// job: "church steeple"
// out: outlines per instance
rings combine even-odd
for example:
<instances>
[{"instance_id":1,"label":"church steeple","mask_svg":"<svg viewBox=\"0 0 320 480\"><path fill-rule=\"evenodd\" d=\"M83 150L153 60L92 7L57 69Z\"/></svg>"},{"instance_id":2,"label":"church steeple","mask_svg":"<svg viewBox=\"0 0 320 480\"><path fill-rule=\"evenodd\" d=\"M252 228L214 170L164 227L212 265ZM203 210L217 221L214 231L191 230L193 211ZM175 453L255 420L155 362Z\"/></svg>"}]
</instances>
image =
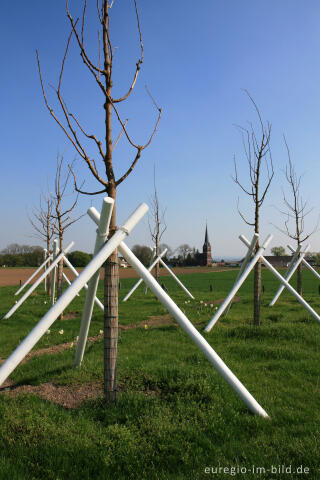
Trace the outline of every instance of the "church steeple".
<instances>
[{"instance_id":1,"label":"church steeple","mask_svg":"<svg viewBox=\"0 0 320 480\"><path fill-rule=\"evenodd\" d=\"M207 229L207 225L206 223L205 238L205 242L203 243L208 244L209 242L208 233Z\"/></svg>"},{"instance_id":2,"label":"church steeple","mask_svg":"<svg viewBox=\"0 0 320 480\"><path fill-rule=\"evenodd\" d=\"M205 239L203 247L202 259L203 261L202 262L204 266L211 266L212 264L211 246L209 240L207 224L206 223L205 235Z\"/></svg>"}]
</instances>

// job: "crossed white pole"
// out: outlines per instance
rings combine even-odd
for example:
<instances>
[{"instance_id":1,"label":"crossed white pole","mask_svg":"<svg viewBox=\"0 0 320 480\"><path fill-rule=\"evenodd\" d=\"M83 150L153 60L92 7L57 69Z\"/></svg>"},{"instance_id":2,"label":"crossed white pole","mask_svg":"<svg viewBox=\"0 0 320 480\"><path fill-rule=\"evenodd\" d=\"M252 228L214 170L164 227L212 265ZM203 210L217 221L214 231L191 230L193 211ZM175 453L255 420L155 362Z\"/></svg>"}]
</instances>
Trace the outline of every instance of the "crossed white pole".
<instances>
[{"instance_id":1,"label":"crossed white pole","mask_svg":"<svg viewBox=\"0 0 320 480\"><path fill-rule=\"evenodd\" d=\"M193 295L192 295L170 268L166 265L162 258L163 257L164 257L167 251L167 247L166 249L162 251L160 255L153 260L148 268L148 270L150 273L157 263L161 263L161 264L175 280L179 285L191 299L194 299ZM127 301L129 298L144 280L141 277L137 282L123 299L123 302Z\"/></svg>"},{"instance_id":2,"label":"crossed white pole","mask_svg":"<svg viewBox=\"0 0 320 480\"><path fill-rule=\"evenodd\" d=\"M19 295L22 291L33 279L42 269L42 268L46 269L46 267L49 261L51 261L53 257L52 255L53 254L49 255L39 267L25 282L15 293L15 295ZM44 249L45 255L46 256L47 251L48 250Z\"/></svg>"},{"instance_id":3,"label":"crossed white pole","mask_svg":"<svg viewBox=\"0 0 320 480\"><path fill-rule=\"evenodd\" d=\"M142 203L129 218L97 252L89 263L69 287L7 359L0 367L0 386L45 333L83 287L89 281L85 304L90 306L83 314L76 352L75 365L81 363L91 319L93 300L96 292L98 272L102 265L115 249L118 248L123 257L133 266L145 282L194 342L203 352L211 363L249 408L255 414L268 418L268 414L264 410L203 337L169 296L161 287L151 274L135 256L123 241L148 210L148 206ZM112 199L104 199L101 215L92 208L90 215L98 225L96 245L101 241L97 239L107 235L109 222L111 215L113 203ZM63 252L53 262L58 262Z\"/></svg>"},{"instance_id":4,"label":"crossed white pole","mask_svg":"<svg viewBox=\"0 0 320 480\"><path fill-rule=\"evenodd\" d=\"M219 319L226 309L250 273L254 266L260 258L264 264L275 276L281 283L286 288L292 293L295 297L319 323L320 321L320 317L313 309L303 298L288 282L266 259L263 255L263 253L273 236L269 235L263 244L258 250L251 260L247 265L240 278L238 278L230 292L206 327L204 331L209 332ZM242 242L250 249L254 240L254 238L251 243L242 235L238 236ZM309 247L309 245L303 253L305 254Z\"/></svg>"}]
</instances>

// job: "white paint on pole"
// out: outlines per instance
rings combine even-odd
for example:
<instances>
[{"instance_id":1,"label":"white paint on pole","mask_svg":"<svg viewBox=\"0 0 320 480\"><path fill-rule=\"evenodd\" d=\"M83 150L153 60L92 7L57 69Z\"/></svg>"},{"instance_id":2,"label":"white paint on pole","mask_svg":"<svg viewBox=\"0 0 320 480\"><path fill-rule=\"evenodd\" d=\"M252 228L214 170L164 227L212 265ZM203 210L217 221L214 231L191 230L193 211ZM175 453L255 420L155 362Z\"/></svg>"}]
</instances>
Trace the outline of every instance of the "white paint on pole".
<instances>
[{"instance_id":1,"label":"white paint on pole","mask_svg":"<svg viewBox=\"0 0 320 480\"><path fill-rule=\"evenodd\" d=\"M129 298L133 293L139 286L143 281L143 280L141 277L128 293L125 297L124 296L123 302L127 301ZM148 268L148 270L150 273L155 266L167 252L167 247L150 265Z\"/></svg>"},{"instance_id":2,"label":"white paint on pole","mask_svg":"<svg viewBox=\"0 0 320 480\"><path fill-rule=\"evenodd\" d=\"M67 259L68 264L67 262L66 264L74 274L76 278L77 277L79 276L79 272L74 268L68 259L65 258L67 257L63 257L63 259L64 263ZM101 301L96 297L94 298L94 302L102 312L104 311L104 307ZM63 276L68 284L70 286L72 282L69 279L65 274L64 272L63 275ZM84 287L85 290L88 290L88 284L85 284ZM76 295L79 296L79 294Z\"/></svg>"},{"instance_id":3,"label":"white paint on pole","mask_svg":"<svg viewBox=\"0 0 320 480\"><path fill-rule=\"evenodd\" d=\"M52 271L51 284L51 304L53 305L55 301L55 297L56 281L56 269L55 267ZM56 238L53 242L53 248L52 246L53 255L53 259L54 261L57 257L59 249L58 246L58 241Z\"/></svg>"},{"instance_id":4,"label":"white paint on pole","mask_svg":"<svg viewBox=\"0 0 320 480\"><path fill-rule=\"evenodd\" d=\"M226 308L232 300L242 285L261 256L263 252L267 247L271 240L273 236L269 234L264 243L260 246L258 250L243 272L241 277L237 281L234 285L230 292L213 317L204 330L207 332L209 332L218 320ZM250 242L247 241L246 243L249 248L250 246ZM242 234L239 238L242 240Z\"/></svg>"},{"instance_id":5,"label":"white paint on pole","mask_svg":"<svg viewBox=\"0 0 320 480\"><path fill-rule=\"evenodd\" d=\"M236 284L238 280L241 276L243 272L248 264L253 254L254 249L257 243L260 234L254 233L251 243L249 247L246 255L242 263L237 277L235 282ZM232 301L231 301L224 311L222 315L227 315L231 307L232 303Z\"/></svg>"},{"instance_id":6,"label":"white paint on pole","mask_svg":"<svg viewBox=\"0 0 320 480\"><path fill-rule=\"evenodd\" d=\"M23 341L19 345L0 367L0 385L7 379L10 374L30 351L68 305L84 286L92 276L101 266L122 241L127 236L148 210L147 204L141 204L129 218L122 227L120 227L112 237L93 258L71 285L62 295L38 323Z\"/></svg>"},{"instance_id":7,"label":"white paint on pole","mask_svg":"<svg viewBox=\"0 0 320 480\"><path fill-rule=\"evenodd\" d=\"M264 264L276 277L297 299L308 311L319 323L320 321L320 317L307 302L298 293L279 273L265 258L261 253L261 260ZM247 245L249 244L248 240L243 236L242 236L241 240Z\"/></svg>"},{"instance_id":8,"label":"white paint on pole","mask_svg":"<svg viewBox=\"0 0 320 480\"><path fill-rule=\"evenodd\" d=\"M45 260L39 267L25 282L15 293L15 295L19 295L21 292L34 278L41 270L42 268L46 268L45 267L50 260L52 259L52 255L49 256L49 257L45 259ZM45 251L46 253L46 250Z\"/></svg>"},{"instance_id":9,"label":"white paint on pole","mask_svg":"<svg viewBox=\"0 0 320 480\"><path fill-rule=\"evenodd\" d=\"M318 272L311 266L305 258L303 258L302 262L305 267L308 268L320 281L320 276ZM293 252L294 252L294 249L291 245L287 245L289 249Z\"/></svg>"},{"instance_id":10,"label":"white paint on pole","mask_svg":"<svg viewBox=\"0 0 320 480\"><path fill-rule=\"evenodd\" d=\"M161 258L160 261L161 264L175 280L179 285L185 292L190 298L194 300L194 298L193 296L188 290L174 273L165 263Z\"/></svg>"},{"instance_id":11,"label":"white paint on pole","mask_svg":"<svg viewBox=\"0 0 320 480\"><path fill-rule=\"evenodd\" d=\"M80 367L83 358L92 316L94 303L98 286L100 275L100 268L92 277L89 282L82 316L78 341L75 354L74 365ZM101 213L97 231L97 233L94 250L94 255L96 255L107 239L109 232L109 227L115 200L109 197L104 197L102 204ZM93 217L99 213L92 207L88 211L88 215ZM104 307L102 304L102 311L104 311Z\"/></svg>"},{"instance_id":12,"label":"white paint on pole","mask_svg":"<svg viewBox=\"0 0 320 480\"><path fill-rule=\"evenodd\" d=\"M74 243L73 240L60 255L56 257L56 258L51 264L48 268L31 286L27 291L17 302L9 311L3 318L6 319L10 318L11 316L22 304L31 294L44 279L55 267L57 264L69 250L73 247Z\"/></svg>"},{"instance_id":13,"label":"white paint on pole","mask_svg":"<svg viewBox=\"0 0 320 480\"><path fill-rule=\"evenodd\" d=\"M123 241L118 248L123 257L133 266L148 286L168 310L172 316L176 319L179 324L194 342L201 350L216 369L249 408L252 412L268 419L268 415L264 410L233 373L209 344L193 325L179 308L161 287L151 274L135 256Z\"/></svg>"},{"instance_id":14,"label":"white paint on pole","mask_svg":"<svg viewBox=\"0 0 320 480\"><path fill-rule=\"evenodd\" d=\"M293 258L298 257L294 263L292 264L290 269L287 269L290 271L287 271L285 276L284 277L287 282L289 282L289 281L295 272L298 267L302 262L304 258L304 257L309 250L310 248L310 243L300 255L299 254L298 251L296 256L295 254ZM276 302L285 288L285 284L281 284L279 288L274 297L270 303L269 306L273 306Z\"/></svg>"}]
</instances>

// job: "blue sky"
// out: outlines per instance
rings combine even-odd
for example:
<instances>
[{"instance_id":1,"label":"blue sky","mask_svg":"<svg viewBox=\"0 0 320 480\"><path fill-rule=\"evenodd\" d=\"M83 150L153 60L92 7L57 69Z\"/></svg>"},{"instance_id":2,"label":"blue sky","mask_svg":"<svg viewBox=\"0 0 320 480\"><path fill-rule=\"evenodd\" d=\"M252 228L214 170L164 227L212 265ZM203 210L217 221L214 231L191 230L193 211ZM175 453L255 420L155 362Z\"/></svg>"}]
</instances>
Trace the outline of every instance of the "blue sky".
<instances>
[{"instance_id":1,"label":"blue sky","mask_svg":"<svg viewBox=\"0 0 320 480\"><path fill-rule=\"evenodd\" d=\"M240 136L234 124L247 125L248 121L256 121L255 112L242 89L248 89L258 105L264 118L272 123L271 145L275 171L275 177L261 212L261 237L274 233L273 245L286 245L287 239L272 224L283 226L283 220L274 206L281 206L281 189L285 184L283 172L287 157L281 136L285 133L297 172L303 173L302 195L314 209L306 222L306 231L312 231L319 215L318 189L320 144L320 63L319 2L295 0L205 0L201 2L140 0L138 4L144 45L144 62L135 92L121 111L124 118L129 118L128 129L138 143L143 143L152 129L157 114L144 90L145 83L163 109L160 126L152 144L143 154L135 171L118 189L118 220L120 224L142 200L148 203L152 194L153 165L156 165L159 197L166 210L167 229L163 241L175 248L183 242L202 249L206 220L214 257L241 256L245 250L237 237L242 232L248 237L253 234L238 215L236 205L239 196L242 210L250 216L253 211L249 201L232 180L234 153L237 157L240 175L244 182L248 177ZM56 107L54 95L48 84L56 84L69 29L64 0L33 2L4 2L1 8L0 51L2 60L1 79L1 205L0 214L1 228L0 249L13 242L35 244L27 214L39 201L40 193L52 184L57 152L63 153L69 163L75 158L75 152L46 110L41 93L35 54L38 47L49 100ZM103 99L82 63L74 41L65 68L63 93L71 111L75 113L88 130L103 138ZM116 48L114 71L114 95L123 93L131 79L139 53L133 4L132 0L114 0L111 22L113 44ZM91 251L94 242L95 228L85 216L66 233L66 241L75 240L77 249ZM134 155L123 139L115 151L115 167L118 174L125 171ZM98 48L94 8L88 11L87 49L95 56ZM128 243L152 244L145 219L134 231ZM84 179L86 189L100 189L78 159L76 169L80 183ZM91 204L99 208L103 198L99 196L80 198L78 211L83 214ZM311 239L312 251L320 251L320 233L316 232ZM81 14L80 2L69 0L74 18ZM114 131L116 136L120 128L115 123Z\"/></svg>"}]
</instances>

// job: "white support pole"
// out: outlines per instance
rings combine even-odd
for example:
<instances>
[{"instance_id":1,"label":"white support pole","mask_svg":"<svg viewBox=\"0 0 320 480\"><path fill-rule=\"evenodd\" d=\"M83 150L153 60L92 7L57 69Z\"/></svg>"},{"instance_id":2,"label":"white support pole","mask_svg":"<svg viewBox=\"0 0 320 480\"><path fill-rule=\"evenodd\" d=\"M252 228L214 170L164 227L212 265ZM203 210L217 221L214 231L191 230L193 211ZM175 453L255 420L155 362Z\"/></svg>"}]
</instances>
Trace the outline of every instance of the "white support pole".
<instances>
[{"instance_id":1,"label":"white support pole","mask_svg":"<svg viewBox=\"0 0 320 480\"><path fill-rule=\"evenodd\" d=\"M273 236L269 234L264 242L260 247L242 274L242 275L234 285L230 292L213 317L206 327L204 332L209 332L218 320L235 295L242 285L261 256L263 252L267 247L271 240ZM250 242L246 242L247 246L250 247ZM242 235L238 238L242 239Z\"/></svg>"},{"instance_id":2,"label":"white support pole","mask_svg":"<svg viewBox=\"0 0 320 480\"><path fill-rule=\"evenodd\" d=\"M41 270L43 268L45 268L46 264L52 259L52 255L50 255L39 267L25 282L15 293L15 295L19 295L19 294L34 278Z\"/></svg>"},{"instance_id":3,"label":"white support pole","mask_svg":"<svg viewBox=\"0 0 320 480\"><path fill-rule=\"evenodd\" d=\"M88 288L85 301L84 309L83 309L78 341L75 354L74 362L74 366L80 367L83 357L88 336L93 310L94 302L96 302L96 296L100 275L100 268L92 277L88 283ZM98 225L97 234L94 249L94 255L96 255L108 237L111 218L114 204L114 200L108 196L103 199L99 224ZM89 216L99 214L92 206L87 212ZM101 303L102 311L104 311L104 307Z\"/></svg>"},{"instance_id":4,"label":"white support pole","mask_svg":"<svg viewBox=\"0 0 320 480\"><path fill-rule=\"evenodd\" d=\"M129 298L133 293L139 286L143 281L143 280L141 277L137 282L124 298L123 301L124 302L128 300ZM166 253L167 251L167 247L151 264L148 268L148 271L151 272L154 267L159 261Z\"/></svg>"},{"instance_id":5,"label":"white support pole","mask_svg":"<svg viewBox=\"0 0 320 480\"><path fill-rule=\"evenodd\" d=\"M56 281L56 269L55 267L52 271L51 284L51 304L53 305L55 301L55 297ZM58 246L58 241L56 238L53 242L53 248L52 246L53 256L53 260L55 260L58 254L59 249Z\"/></svg>"},{"instance_id":6,"label":"white support pole","mask_svg":"<svg viewBox=\"0 0 320 480\"><path fill-rule=\"evenodd\" d=\"M257 243L260 234L254 233L251 243L249 247L246 255L242 263L237 277L235 283L236 284L249 262L253 254L254 249ZM227 315L231 307L232 303L232 301L231 301L224 311L222 315Z\"/></svg>"},{"instance_id":7,"label":"white support pole","mask_svg":"<svg viewBox=\"0 0 320 480\"><path fill-rule=\"evenodd\" d=\"M308 268L320 281L320 276L318 272L308 263L308 261L303 258L302 262L305 267ZM293 252L295 251L291 245L287 245L289 249Z\"/></svg>"},{"instance_id":8,"label":"white support pole","mask_svg":"<svg viewBox=\"0 0 320 480\"><path fill-rule=\"evenodd\" d=\"M21 305L31 294L50 272L54 269L57 264L61 259L65 253L66 253L73 247L74 243L75 242L71 242L62 253L58 256L56 258L51 264L46 271L42 273L42 274L31 286L27 291L17 302L9 311L3 318L6 319L10 318L11 316Z\"/></svg>"},{"instance_id":9,"label":"white support pole","mask_svg":"<svg viewBox=\"0 0 320 480\"><path fill-rule=\"evenodd\" d=\"M156 248L155 245L152 249L152 253L149 266L151 265L156 256ZM145 285L144 292L145 296L147 293L148 287L149 286Z\"/></svg>"},{"instance_id":10,"label":"white support pole","mask_svg":"<svg viewBox=\"0 0 320 480\"><path fill-rule=\"evenodd\" d=\"M298 267L302 262L304 258L304 257L309 250L310 248L310 243L305 249L302 253L301 251L300 258L298 251L297 253L296 251L297 255L293 257L298 257L293 265L292 265L290 270L286 272L286 274L284 277L287 282L289 282L289 281L295 272ZM279 288L271 302L270 302L269 306L273 306L276 302L285 288L285 285L281 284Z\"/></svg>"},{"instance_id":11,"label":"white support pole","mask_svg":"<svg viewBox=\"0 0 320 480\"><path fill-rule=\"evenodd\" d=\"M84 286L92 276L103 264L106 260L147 212L148 208L147 204L141 204L129 218L122 227L119 228L112 237L93 258L71 285L62 295L38 323L23 341L19 345L0 367L0 385L7 379L10 374L30 351L38 341L45 333L68 305Z\"/></svg>"},{"instance_id":12,"label":"white support pole","mask_svg":"<svg viewBox=\"0 0 320 480\"><path fill-rule=\"evenodd\" d=\"M169 273L176 281L179 285L185 292L190 298L194 300L194 298L193 296L182 283L179 279L173 272L165 263L161 258L160 260L159 260L161 264Z\"/></svg>"},{"instance_id":13,"label":"white support pole","mask_svg":"<svg viewBox=\"0 0 320 480\"><path fill-rule=\"evenodd\" d=\"M95 296L94 301L94 302L103 313L104 311L104 307L101 301ZM69 279L66 275L67 274L63 273L63 276L66 281L68 284L70 286L72 282ZM73 272L77 278L79 275L79 274L74 268L74 272ZM88 286L86 283L84 286L85 291L86 290L88 290ZM77 296L80 296L78 293Z\"/></svg>"},{"instance_id":14,"label":"white support pole","mask_svg":"<svg viewBox=\"0 0 320 480\"><path fill-rule=\"evenodd\" d=\"M136 270L143 279L143 280L167 309L193 341L202 351L224 379L228 382L231 387L245 403L253 413L257 414L268 419L268 415L244 386L227 366L214 350L173 301L161 287L151 274L135 256L123 241L119 246L119 251L123 256Z\"/></svg>"},{"instance_id":15,"label":"white support pole","mask_svg":"<svg viewBox=\"0 0 320 480\"><path fill-rule=\"evenodd\" d=\"M305 300L298 293L279 273L261 254L261 259L264 264L276 277L295 297L308 311L319 323L320 321L320 317ZM246 244L248 245L249 243L247 239L243 236L242 236L241 240Z\"/></svg>"}]
</instances>

